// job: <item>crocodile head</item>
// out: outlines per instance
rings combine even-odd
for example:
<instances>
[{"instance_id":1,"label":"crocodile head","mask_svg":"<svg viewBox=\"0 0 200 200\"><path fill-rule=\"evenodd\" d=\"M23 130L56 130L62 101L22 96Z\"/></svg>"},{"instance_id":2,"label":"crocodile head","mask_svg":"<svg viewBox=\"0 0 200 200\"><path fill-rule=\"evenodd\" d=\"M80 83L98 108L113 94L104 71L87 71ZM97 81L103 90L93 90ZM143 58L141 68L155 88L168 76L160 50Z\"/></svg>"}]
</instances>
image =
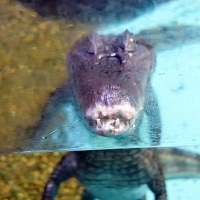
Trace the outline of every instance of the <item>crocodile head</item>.
<instances>
[{"instance_id":1,"label":"crocodile head","mask_svg":"<svg viewBox=\"0 0 200 200\"><path fill-rule=\"evenodd\" d=\"M81 111L83 118L85 118L90 128L92 128L97 134L109 136L122 134L136 127L136 122L143 110L148 91L151 72L154 65L154 57L153 48L143 40L137 37L128 31L126 31L119 35L100 35L93 33L88 36L81 38L72 48L68 56L68 65L77 103Z\"/></svg>"}]
</instances>

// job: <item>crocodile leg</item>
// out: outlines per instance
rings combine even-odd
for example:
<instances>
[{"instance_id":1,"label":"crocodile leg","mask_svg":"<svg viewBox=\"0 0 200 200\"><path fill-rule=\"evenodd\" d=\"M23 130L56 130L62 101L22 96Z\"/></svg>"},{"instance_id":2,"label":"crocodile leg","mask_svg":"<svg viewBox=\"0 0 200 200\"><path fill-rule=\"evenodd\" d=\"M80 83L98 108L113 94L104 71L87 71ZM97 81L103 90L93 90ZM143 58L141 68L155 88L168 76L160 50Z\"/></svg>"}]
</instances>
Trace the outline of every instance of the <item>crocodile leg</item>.
<instances>
[{"instance_id":1,"label":"crocodile leg","mask_svg":"<svg viewBox=\"0 0 200 200\"><path fill-rule=\"evenodd\" d=\"M158 168L157 172L154 176L154 177L148 184L149 187L154 194L155 196L155 200L167 200L167 197L166 188L164 176L161 166L158 166Z\"/></svg>"},{"instance_id":2,"label":"crocodile leg","mask_svg":"<svg viewBox=\"0 0 200 200\"><path fill-rule=\"evenodd\" d=\"M63 157L54 170L48 181L46 185L43 193L42 200L53 200L55 196L56 196L59 188L60 183L72 177L75 170L76 170L77 166L77 157L75 153L70 153Z\"/></svg>"}]
</instances>

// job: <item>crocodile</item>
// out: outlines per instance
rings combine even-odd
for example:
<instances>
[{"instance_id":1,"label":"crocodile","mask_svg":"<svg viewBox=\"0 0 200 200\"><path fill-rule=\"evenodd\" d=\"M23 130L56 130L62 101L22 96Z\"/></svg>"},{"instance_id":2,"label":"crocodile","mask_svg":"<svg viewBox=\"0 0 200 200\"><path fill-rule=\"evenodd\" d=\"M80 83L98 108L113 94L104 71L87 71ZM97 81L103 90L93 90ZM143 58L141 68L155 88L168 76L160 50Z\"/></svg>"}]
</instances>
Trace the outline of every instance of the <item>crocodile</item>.
<instances>
[{"instance_id":1,"label":"crocodile","mask_svg":"<svg viewBox=\"0 0 200 200\"><path fill-rule=\"evenodd\" d=\"M169 49L200 37L199 27L180 25L176 26L166 27L161 27L154 29L140 32L138 35L134 35L127 31L119 36L99 36L95 34L90 35L83 38L76 43L70 53L68 66L71 68L71 73L73 89L68 91L75 91L75 98L71 99L77 103L84 122L88 127L89 132L105 136L115 137L128 131L135 132L139 126L144 113L147 115L150 123L150 138L152 145L159 145L161 134L161 122L158 105L157 101L150 83L151 75L154 69L154 51ZM199 159L199 155L190 154L185 152L179 161L177 159L173 166L181 166L180 173L178 167L174 169L165 158L167 153L175 159L180 157L180 152L175 149L166 150L144 149L126 149L70 152L59 162L46 185L42 199L47 200L54 199L58 191L60 183L72 177L76 177L83 183L86 188L81 198L86 200L95 199L107 200L111 198L117 200L143 199L147 186L154 192L156 200L167 200L165 181L165 177L170 178L185 177L188 173L183 164L186 157L194 162L193 174L199 174L198 167ZM143 1L134 0L126 1L126 6L124 1L88 1L69 1L59 0L55 1L49 0L19 0L19 1L32 8L43 16L54 16L71 21L87 21L94 20L94 24L99 20L104 22L111 21L118 19L124 20L128 13L131 19L143 13L145 7L146 10L171 0L166 0ZM66 91L58 90L55 94L56 98L52 98L43 115L42 121L49 117L49 109L52 113L57 108L54 104L59 104L59 97L64 98L68 95L72 97L72 93L65 96ZM140 76L133 76L134 63L137 63L136 67L142 71L137 71ZM98 67L92 74L92 67L95 62ZM111 80L112 84L108 83L108 78ZM125 69L119 69L122 65ZM139 56L134 57L135 53ZM95 72L99 69L99 73ZM40 129L40 125L36 128Z\"/></svg>"},{"instance_id":2,"label":"crocodile","mask_svg":"<svg viewBox=\"0 0 200 200\"><path fill-rule=\"evenodd\" d=\"M81 114L83 120L89 131L105 137L116 137L120 135L126 136L135 132L139 126L144 113L146 114L150 123L150 139L153 145L158 145L160 141L161 131L161 122L158 104L151 85L151 76L154 70L155 64L155 50L162 49L164 45L155 45L149 36L142 39L146 32L141 32L138 36L127 30L120 35L100 35L95 32L83 37L75 43L68 55L68 64L71 80L69 84L73 91L74 99ZM82 151L70 152L59 162L46 185L43 195L43 200L47 200L54 199L58 191L60 183L72 177L76 177L85 186L85 190L82 196L83 200L97 199L104 200L112 199L119 200L144 199L147 187L153 191L156 200L167 200L167 195L165 183L165 178L162 164L160 164L159 151L152 148L137 148L135 149L125 149ZM176 27L165 28L165 27L160 28L166 31L176 38L177 36ZM192 29L188 26L182 26L186 33ZM180 37L176 42L180 42Z\"/></svg>"}]
</instances>

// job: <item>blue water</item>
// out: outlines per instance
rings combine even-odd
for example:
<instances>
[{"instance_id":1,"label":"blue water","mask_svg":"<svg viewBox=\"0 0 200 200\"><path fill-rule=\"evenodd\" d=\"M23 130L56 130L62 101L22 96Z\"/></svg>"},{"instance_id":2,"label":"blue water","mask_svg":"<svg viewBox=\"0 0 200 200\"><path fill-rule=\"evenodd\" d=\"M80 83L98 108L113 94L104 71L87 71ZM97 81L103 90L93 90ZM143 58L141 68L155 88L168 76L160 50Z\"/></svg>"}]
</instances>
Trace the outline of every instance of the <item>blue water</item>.
<instances>
[{"instance_id":1,"label":"blue water","mask_svg":"<svg viewBox=\"0 0 200 200\"><path fill-rule=\"evenodd\" d=\"M188 0L175 0L168 3L163 4L157 7L153 10L131 21L125 22L118 24L111 24L104 26L100 27L98 30L99 33L104 34L111 34L109 33L117 34L122 32L127 29L128 29L136 33L140 32L142 30L148 29L152 27L156 27L166 25L176 25L180 24L191 25L200 25L200 15L199 11L200 5L200 1L198 0L191 2Z\"/></svg>"}]
</instances>

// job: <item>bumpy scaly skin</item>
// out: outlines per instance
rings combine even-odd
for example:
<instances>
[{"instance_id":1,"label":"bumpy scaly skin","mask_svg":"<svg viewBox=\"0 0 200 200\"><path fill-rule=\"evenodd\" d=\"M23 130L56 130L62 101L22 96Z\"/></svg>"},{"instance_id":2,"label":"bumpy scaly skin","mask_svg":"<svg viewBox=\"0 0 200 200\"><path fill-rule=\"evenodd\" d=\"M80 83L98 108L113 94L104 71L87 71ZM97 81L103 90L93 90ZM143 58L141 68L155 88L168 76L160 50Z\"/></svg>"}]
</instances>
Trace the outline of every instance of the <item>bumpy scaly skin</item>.
<instances>
[{"instance_id":1,"label":"bumpy scaly skin","mask_svg":"<svg viewBox=\"0 0 200 200\"><path fill-rule=\"evenodd\" d=\"M144 185L147 184L154 194L156 200L166 200L166 196L165 183L163 173L154 150L150 149L132 149L130 150L115 150L95 151L73 152L64 157L59 163L50 178L45 188L43 195L43 200L53 200L59 188L60 183L72 177L75 177L83 183L86 189L82 199L87 200L95 198L93 197L103 200L108 200L112 195L112 199L119 200L129 200L136 199L140 200L144 197L145 193Z\"/></svg>"},{"instance_id":2,"label":"bumpy scaly skin","mask_svg":"<svg viewBox=\"0 0 200 200\"><path fill-rule=\"evenodd\" d=\"M150 121L150 133L153 131L157 137L160 130L160 119L156 119L159 115L158 107L151 105L148 108L147 102L153 103L155 99L150 94L146 95L149 91L150 77L153 65L154 55L151 47L142 40L137 38L132 34L127 31L118 36L99 36L95 34L89 36L82 39L76 43L69 55L69 60L70 70L77 102L82 112L83 116L87 119L95 121L97 126L101 123L109 124L111 119L115 121L115 125L124 121L129 120L134 124L142 109L148 109L145 111ZM148 185L155 195L155 200L166 200L166 194L164 176L155 152L151 149L132 149L130 150L114 150L92 151L72 152L63 158L57 166L46 186L43 196L43 200L48 200L53 199L57 192L61 182L70 178L75 177L83 183L86 189L83 195L83 199L88 200L93 199L93 197L103 200L107 200L111 198L117 200L130 200L135 199L141 200L145 195L145 186ZM107 130L102 124L102 130L108 134L120 133L120 131ZM89 125L97 131L94 124ZM123 115L116 117L117 114ZM155 130L156 127L159 131ZM105 120L105 122L100 121Z\"/></svg>"},{"instance_id":3,"label":"bumpy scaly skin","mask_svg":"<svg viewBox=\"0 0 200 200\"><path fill-rule=\"evenodd\" d=\"M68 56L68 66L70 70L72 81L76 97L76 100L81 110L83 116L89 124L90 128L94 129L96 133L103 135L119 135L136 126L136 122L143 110L146 96L148 93L150 85L150 78L154 63L154 55L153 48L143 40L138 38L130 32L126 31L118 36L114 35L110 35L106 36L102 35L92 34L79 40L71 50Z\"/></svg>"}]
</instances>

